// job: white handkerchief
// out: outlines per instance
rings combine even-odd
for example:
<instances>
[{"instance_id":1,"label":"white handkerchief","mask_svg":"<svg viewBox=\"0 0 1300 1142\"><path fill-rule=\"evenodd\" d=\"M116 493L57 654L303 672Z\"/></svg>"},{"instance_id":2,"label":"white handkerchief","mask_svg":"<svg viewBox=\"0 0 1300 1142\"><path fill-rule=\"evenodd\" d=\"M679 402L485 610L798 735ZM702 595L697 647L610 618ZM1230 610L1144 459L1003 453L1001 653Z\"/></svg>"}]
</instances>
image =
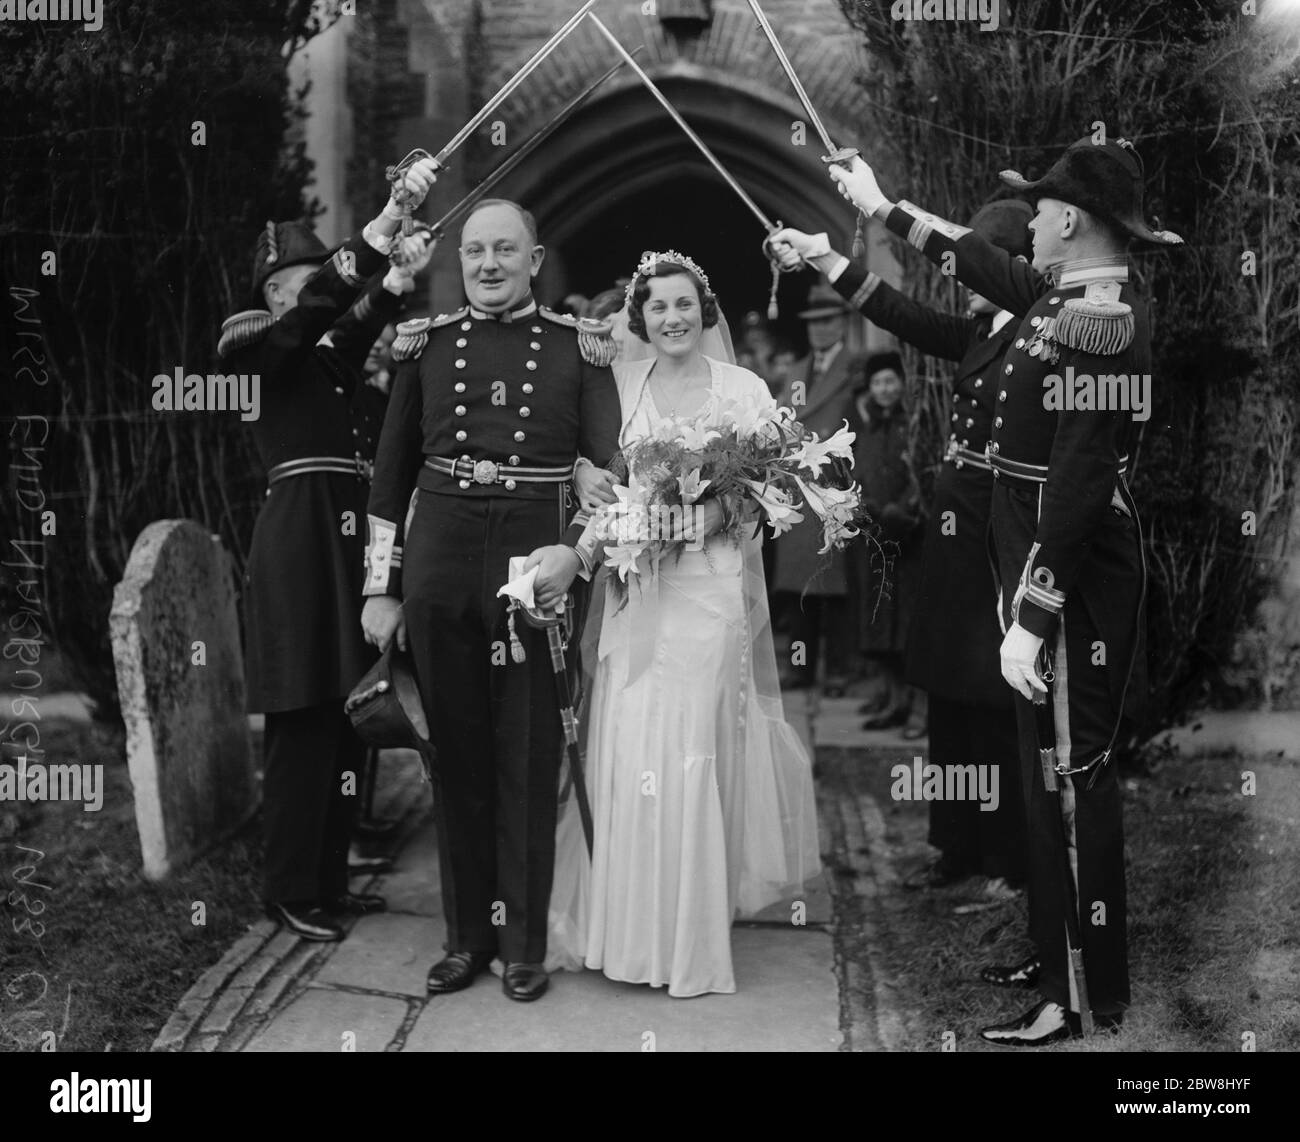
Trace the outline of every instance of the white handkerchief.
<instances>
[{"instance_id":1,"label":"white handkerchief","mask_svg":"<svg viewBox=\"0 0 1300 1142\"><path fill-rule=\"evenodd\" d=\"M540 569L540 564L525 573L522 569L527 557L510 557L508 567L509 581L496 592L498 597L504 595L517 600L522 607L531 611L535 608L534 593L534 583Z\"/></svg>"}]
</instances>

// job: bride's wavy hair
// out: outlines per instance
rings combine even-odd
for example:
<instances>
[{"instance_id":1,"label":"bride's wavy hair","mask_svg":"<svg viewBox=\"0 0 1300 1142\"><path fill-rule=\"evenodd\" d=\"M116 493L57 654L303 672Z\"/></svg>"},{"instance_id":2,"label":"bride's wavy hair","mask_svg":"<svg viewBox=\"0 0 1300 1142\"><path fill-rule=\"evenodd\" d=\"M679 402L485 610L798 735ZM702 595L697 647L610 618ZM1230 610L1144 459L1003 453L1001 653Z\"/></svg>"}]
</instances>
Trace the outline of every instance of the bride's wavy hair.
<instances>
[{"instance_id":1,"label":"bride's wavy hair","mask_svg":"<svg viewBox=\"0 0 1300 1142\"><path fill-rule=\"evenodd\" d=\"M658 260L647 269L639 272L633 283L628 308L627 328L644 343L649 341L643 315L643 308L650 295L650 278L683 275L692 280L701 304L703 329L709 329L718 325L720 312L716 296L707 289L697 274L683 264L669 260Z\"/></svg>"}]
</instances>

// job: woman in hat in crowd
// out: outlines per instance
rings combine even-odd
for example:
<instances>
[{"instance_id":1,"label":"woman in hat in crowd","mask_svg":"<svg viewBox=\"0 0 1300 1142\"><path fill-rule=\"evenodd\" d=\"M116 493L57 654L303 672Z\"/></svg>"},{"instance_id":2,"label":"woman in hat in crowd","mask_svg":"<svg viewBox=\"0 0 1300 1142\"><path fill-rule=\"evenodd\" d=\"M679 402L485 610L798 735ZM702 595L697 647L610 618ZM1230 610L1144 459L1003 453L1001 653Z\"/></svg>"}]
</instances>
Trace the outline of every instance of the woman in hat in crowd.
<instances>
[{"instance_id":1,"label":"woman in hat in crowd","mask_svg":"<svg viewBox=\"0 0 1300 1142\"><path fill-rule=\"evenodd\" d=\"M913 708L912 693L903 678L903 659L919 569L918 533L921 516L918 490L911 464L903 363L897 351L888 350L855 361L851 372L855 403L848 421L855 434L855 479L861 485L864 505L880 526L890 568L884 590L878 589L882 568L873 565L870 551L860 544L849 548L849 601L860 654L879 665L882 682L880 708L862 724L870 730L904 724ZM923 737L924 725L919 721L908 737Z\"/></svg>"}]
</instances>

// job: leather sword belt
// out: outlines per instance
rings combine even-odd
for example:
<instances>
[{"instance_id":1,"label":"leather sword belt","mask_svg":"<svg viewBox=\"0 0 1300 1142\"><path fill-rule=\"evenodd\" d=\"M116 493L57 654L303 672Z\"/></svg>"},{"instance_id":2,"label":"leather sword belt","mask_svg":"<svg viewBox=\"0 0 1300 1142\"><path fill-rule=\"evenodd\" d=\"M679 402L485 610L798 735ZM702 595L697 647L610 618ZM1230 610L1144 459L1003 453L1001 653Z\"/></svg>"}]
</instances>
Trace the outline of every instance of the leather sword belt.
<instances>
[{"instance_id":1,"label":"leather sword belt","mask_svg":"<svg viewBox=\"0 0 1300 1142\"><path fill-rule=\"evenodd\" d=\"M559 467L536 467L502 464L488 460L451 459L440 457L426 457L424 463L427 468L458 480L467 488L472 482L483 485L502 484L511 491L516 483L547 483L560 484L569 482L573 477L574 465Z\"/></svg>"},{"instance_id":2,"label":"leather sword belt","mask_svg":"<svg viewBox=\"0 0 1300 1142\"><path fill-rule=\"evenodd\" d=\"M953 463L958 469L966 465L987 471L991 470L991 466L985 454L968 448L958 444L955 438L950 438L943 458L945 462Z\"/></svg>"},{"instance_id":3,"label":"leather sword belt","mask_svg":"<svg viewBox=\"0 0 1300 1142\"><path fill-rule=\"evenodd\" d=\"M993 470L994 480L1004 477L1027 484L1045 484L1048 472L1048 467L1009 460L989 451L986 456ZM1111 506L1127 517L1132 518L1133 514L1128 499L1121 489L1124 483L1129 457L1125 455L1120 458L1120 465L1117 475L1117 482L1112 493Z\"/></svg>"},{"instance_id":4,"label":"leather sword belt","mask_svg":"<svg viewBox=\"0 0 1300 1142\"><path fill-rule=\"evenodd\" d=\"M357 457L350 459L341 457L320 456L316 457L305 457L277 464L268 471L268 487L290 477L321 472L348 475L370 480L373 472L373 462Z\"/></svg>"},{"instance_id":5,"label":"leather sword belt","mask_svg":"<svg viewBox=\"0 0 1300 1142\"><path fill-rule=\"evenodd\" d=\"M985 457L992 468L995 479L1005 477L1028 483L1042 484L1046 482L1048 474L1048 466L1038 465L1015 461L1002 457L992 450L994 446L991 443ZM1117 476L1121 478L1126 474L1129 456L1120 456L1120 465Z\"/></svg>"}]
</instances>

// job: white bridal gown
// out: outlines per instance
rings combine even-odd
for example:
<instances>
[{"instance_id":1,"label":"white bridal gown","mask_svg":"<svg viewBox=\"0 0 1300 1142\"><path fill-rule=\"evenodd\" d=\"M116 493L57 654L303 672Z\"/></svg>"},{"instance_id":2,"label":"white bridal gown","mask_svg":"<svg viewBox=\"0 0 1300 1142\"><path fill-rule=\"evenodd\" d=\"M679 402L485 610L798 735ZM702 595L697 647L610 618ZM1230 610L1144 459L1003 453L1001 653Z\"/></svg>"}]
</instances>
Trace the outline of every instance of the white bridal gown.
<instances>
[{"instance_id":1,"label":"white bridal gown","mask_svg":"<svg viewBox=\"0 0 1300 1142\"><path fill-rule=\"evenodd\" d=\"M730 921L791 895L820 869L816 813L809 755L782 712L763 582L759 540L712 537L699 549L662 562L657 578L629 576L628 604L619 611L612 592L605 595L586 734L587 779L594 822L594 854L589 863L575 798L570 794L560 808L547 968L599 969L612 979L667 987L672 996L736 991L730 944ZM647 388L652 359L615 367L624 414L620 444L645 436L662 419ZM769 409L774 403L763 380L748 370L708 357L712 380L709 412L728 400Z\"/></svg>"}]
</instances>

